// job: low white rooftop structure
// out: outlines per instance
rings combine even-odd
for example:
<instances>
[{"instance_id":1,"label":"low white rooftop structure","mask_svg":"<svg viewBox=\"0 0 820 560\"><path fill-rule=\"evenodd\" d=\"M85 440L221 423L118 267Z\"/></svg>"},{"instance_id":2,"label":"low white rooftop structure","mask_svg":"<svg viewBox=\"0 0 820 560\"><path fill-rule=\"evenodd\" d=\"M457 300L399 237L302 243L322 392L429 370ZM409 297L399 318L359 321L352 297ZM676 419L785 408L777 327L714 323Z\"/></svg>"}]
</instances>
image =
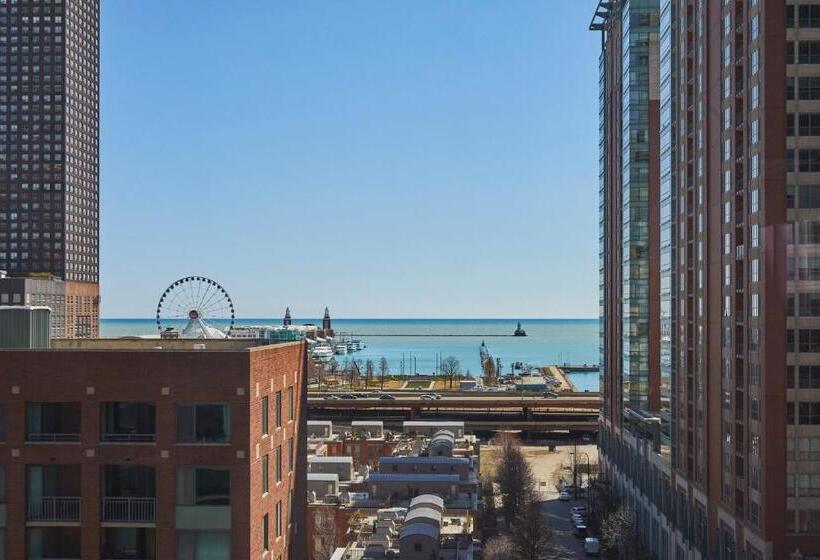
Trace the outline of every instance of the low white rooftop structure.
<instances>
[{"instance_id":1,"label":"low white rooftop structure","mask_svg":"<svg viewBox=\"0 0 820 560\"><path fill-rule=\"evenodd\" d=\"M339 478L337 474L323 473L307 473L307 489L309 497L314 500L324 501L326 496L336 496L339 492Z\"/></svg>"},{"instance_id":2,"label":"low white rooftop structure","mask_svg":"<svg viewBox=\"0 0 820 560\"><path fill-rule=\"evenodd\" d=\"M308 473L317 473L333 474L337 475L339 481L352 481L354 473L353 458L348 456L310 456L307 458L308 464Z\"/></svg>"},{"instance_id":3,"label":"low white rooftop structure","mask_svg":"<svg viewBox=\"0 0 820 560\"><path fill-rule=\"evenodd\" d=\"M351 430L354 437L380 438L384 438L384 426L383 421L366 420L364 421L352 421L351 426Z\"/></svg>"},{"instance_id":4,"label":"low white rooftop structure","mask_svg":"<svg viewBox=\"0 0 820 560\"><path fill-rule=\"evenodd\" d=\"M318 420L307 420L307 438L317 438L328 439L332 437L333 433L332 434L333 426L332 421Z\"/></svg>"},{"instance_id":5,"label":"low white rooftop structure","mask_svg":"<svg viewBox=\"0 0 820 560\"><path fill-rule=\"evenodd\" d=\"M452 432L455 438L460 438L464 437L464 421L403 421L403 432L406 434L414 433L420 435L431 437L437 432L444 430Z\"/></svg>"},{"instance_id":6,"label":"low white rooftop structure","mask_svg":"<svg viewBox=\"0 0 820 560\"><path fill-rule=\"evenodd\" d=\"M438 510L440 514L444 512L444 501L440 496L432 494L422 494L417 496L410 501L410 509L420 507L432 508Z\"/></svg>"}]
</instances>

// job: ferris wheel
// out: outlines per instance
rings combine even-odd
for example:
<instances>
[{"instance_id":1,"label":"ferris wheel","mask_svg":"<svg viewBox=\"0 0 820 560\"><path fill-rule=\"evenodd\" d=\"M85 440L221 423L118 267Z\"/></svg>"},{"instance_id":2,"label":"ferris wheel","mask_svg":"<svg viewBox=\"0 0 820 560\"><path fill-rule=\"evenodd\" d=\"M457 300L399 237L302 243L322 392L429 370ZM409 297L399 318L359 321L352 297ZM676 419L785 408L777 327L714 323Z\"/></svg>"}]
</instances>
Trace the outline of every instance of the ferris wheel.
<instances>
[{"instance_id":1,"label":"ferris wheel","mask_svg":"<svg viewBox=\"0 0 820 560\"><path fill-rule=\"evenodd\" d=\"M180 334L186 338L225 338L229 336L234 324L235 316L233 303L227 291L216 281L200 276L188 276L173 282L163 293L158 302L156 316L157 327L161 333L173 328L173 322L178 325L180 321L187 321ZM212 323L228 324L222 329Z\"/></svg>"}]
</instances>

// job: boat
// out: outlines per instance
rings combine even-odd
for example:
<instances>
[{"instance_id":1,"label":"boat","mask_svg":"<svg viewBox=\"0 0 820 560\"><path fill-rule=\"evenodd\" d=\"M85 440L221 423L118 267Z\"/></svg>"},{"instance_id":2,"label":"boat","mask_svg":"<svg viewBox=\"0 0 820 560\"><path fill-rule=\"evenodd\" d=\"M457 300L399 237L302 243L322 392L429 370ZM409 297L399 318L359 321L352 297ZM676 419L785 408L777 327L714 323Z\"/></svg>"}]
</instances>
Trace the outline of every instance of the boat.
<instances>
[{"instance_id":1,"label":"boat","mask_svg":"<svg viewBox=\"0 0 820 560\"><path fill-rule=\"evenodd\" d=\"M329 360L333 355L333 348L329 344L321 343L314 346L311 351L311 355L314 359L323 360Z\"/></svg>"},{"instance_id":2,"label":"boat","mask_svg":"<svg viewBox=\"0 0 820 560\"><path fill-rule=\"evenodd\" d=\"M527 336L527 335L526 331L522 328L521 322L519 321L515 330L513 334L513 336L519 337L523 337Z\"/></svg>"},{"instance_id":3,"label":"boat","mask_svg":"<svg viewBox=\"0 0 820 560\"><path fill-rule=\"evenodd\" d=\"M335 345L334 350L335 354L339 355L343 355L347 354L347 345L343 343L340 343Z\"/></svg>"}]
</instances>

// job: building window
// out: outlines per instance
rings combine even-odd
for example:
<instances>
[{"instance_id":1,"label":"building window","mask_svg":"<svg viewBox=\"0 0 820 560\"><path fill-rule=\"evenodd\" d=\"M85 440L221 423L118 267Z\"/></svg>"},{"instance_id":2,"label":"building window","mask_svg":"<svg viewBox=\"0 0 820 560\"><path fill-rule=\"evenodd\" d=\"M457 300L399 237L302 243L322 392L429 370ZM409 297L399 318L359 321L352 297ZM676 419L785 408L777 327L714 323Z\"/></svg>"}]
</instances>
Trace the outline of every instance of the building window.
<instances>
[{"instance_id":1,"label":"building window","mask_svg":"<svg viewBox=\"0 0 820 560\"><path fill-rule=\"evenodd\" d=\"M798 43L797 56L797 60L799 64L816 64L820 63L820 41L801 41Z\"/></svg>"},{"instance_id":2,"label":"building window","mask_svg":"<svg viewBox=\"0 0 820 560\"><path fill-rule=\"evenodd\" d=\"M294 440L292 436L288 442L288 466L289 472L292 472L294 468L294 463L295 459L294 452Z\"/></svg>"},{"instance_id":3,"label":"building window","mask_svg":"<svg viewBox=\"0 0 820 560\"><path fill-rule=\"evenodd\" d=\"M275 419L276 427L282 427L282 394L280 390L275 393Z\"/></svg>"},{"instance_id":4,"label":"building window","mask_svg":"<svg viewBox=\"0 0 820 560\"><path fill-rule=\"evenodd\" d=\"M261 416L262 434L265 435L269 434L269 406L268 397L266 396L261 398Z\"/></svg>"},{"instance_id":5,"label":"building window","mask_svg":"<svg viewBox=\"0 0 820 560\"><path fill-rule=\"evenodd\" d=\"M800 402L798 405L799 416L798 420L800 425L820 425L820 402Z\"/></svg>"},{"instance_id":6,"label":"building window","mask_svg":"<svg viewBox=\"0 0 820 560\"><path fill-rule=\"evenodd\" d=\"M820 149L800 149L798 152L799 165L798 169L802 172L816 172L820 171Z\"/></svg>"},{"instance_id":7,"label":"building window","mask_svg":"<svg viewBox=\"0 0 820 560\"><path fill-rule=\"evenodd\" d=\"M820 185L801 185L792 187L797 189L797 202L800 208L820 208Z\"/></svg>"},{"instance_id":8,"label":"building window","mask_svg":"<svg viewBox=\"0 0 820 560\"><path fill-rule=\"evenodd\" d=\"M269 457L266 453L262 458L261 465L261 477L262 493L265 494L269 492Z\"/></svg>"},{"instance_id":9,"label":"building window","mask_svg":"<svg viewBox=\"0 0 820 560\"><path fill-rule=\"evenodd\" d=\"M230 412L228 404L195 404L191 405L177 405L176 409L177 415L177 440L181 443L222 443L230 441Z\"/></svg>"},{"instance_id":10,"label":"building window","mask_svg":"<svg viewBox=\"0 0 820 560\"><path fill-rule=\"evenodd\" d=\"M816 136L820 135L820 113L801 113L799 116L799 136Z\"/></svg>"},{"instance_id":11,"label":"building window","mask_svg":"<svg viewBox=\"0 0 820 560\"><path fill-rule=\"evenodd\" d=\"M151 402L110 402L101 404L102 422L102 429L101 440L107 442L153 442L156 438L155 413L155 404Z\"/></svg>"},{"instance_id":12,"label":"building window","mask_svg":"<svg viewBox=\"0 0 820 560\"><path fill-rule=\"evenodd\" d=\"M276 447L275 452L275 467L276 481L278 482L282 481L282 449L281 445Z\"/></svg>"},{"instance_id":13,"label":"building window","mask_svg":"<svg viewBox=\"0 0 820 560\"><path fill-rule=\"evenodd\" d=\"M275 508L275 525L276 537L278 538L282 536L282 501L277 501Z\"/></svg>"},{"instance_id":14,"label":"building window","mask_svg":"<svg viewBox=\"0 0 820 560\"><path fill-rule=\"evenodd\" d=\"M794 113L787 113L786 118L786 136L795 136L795 117Z\"/></svg>"},{"instance_id":15,"label":"building window","mask_svg":"<svg viewBox=\"0 0 820 560\"><path fill-rule=\"evenodd\" d=\"M288 405L289 413L288 420L295 420L295 409L294 390L294 386L289 386L288 389Z\"/></svg>"},{"instance_id":16,"label":"building window","mask_svg":"<svg viewBox=\"0 0 820 560\"><path fill-rule=\"evenodd\" d=\"M799 7L798 24L800 28L813 28L820 27L820 5L801 5ZM793 28L794 21L793 5L792 7L791 22ZM787 10L787 18L790 16Z\"/></svg>"},{"instance_id":17,"label":"building window","mask_svg":"<svg viewBox=\"0 0 820 560\"><path fill-rule=\"evenodd\" d=\"M756 75L759 69L759 53L757 49L756 49L751 52L750 57L750 72L752 76Z\"/></svg>"},{"instance_id":18,"label":"building window","mask_svg":"<svg viewBox=\"0 0 820 560\"><path fill-rule=\"evenodd\" d=\"M798 98L801 100L816 100L820 99L820 76L813 77L809 76L798 78Z\"/></svg>"},{"instance_id":19,"label":"building window","mask_svg":"<svg viewBox=\"0 0 820 560\"><path fill-rule=\"evenodd\" d=\"M177 552L177 560L230 559L230 531L210 531L176 530Z\"/></svg>"},{"instance_id":20,"label":"building window","mask_svg":"<svg viewBox=\"0 0 820 560\"><path fill-rule=\"evenodd\" d=\"M800 293L798 296L798 303L799 315L803 317L816 317L820 316L820 293Z\"/></svg>"},{"instance_id":21,"label":"building window","mask_svg":"<svg viewBox=\"0 0 820 560\"><path fill-rule=\"evenodd\" d=\"M225 506L230 505L231 492L230 471L229 467L186 467L177 469L176 486L176 505L191 506Z\"/></svg>"},{"instance_id":22,"label":"building window","mask_svg":"<svg viewBox=\"0 0 820 560\"><path fill-rule=\"evenodd\" d=\"M80 441L80 419L81 411L79 402L28 402L26 406L26 440L43 442L74 441Z\"/></svg>"},{"instance_id":23,"label":"building window","mask_svg":"<svg viewBox=\"0 0 820 560\"><path fill-rule=\"evenodd\" d=\"M268 514L264 514L262 522L262 530L263 550L266 551L270 550L269 543L269 518Z\"/></svg>"}]
</instances>

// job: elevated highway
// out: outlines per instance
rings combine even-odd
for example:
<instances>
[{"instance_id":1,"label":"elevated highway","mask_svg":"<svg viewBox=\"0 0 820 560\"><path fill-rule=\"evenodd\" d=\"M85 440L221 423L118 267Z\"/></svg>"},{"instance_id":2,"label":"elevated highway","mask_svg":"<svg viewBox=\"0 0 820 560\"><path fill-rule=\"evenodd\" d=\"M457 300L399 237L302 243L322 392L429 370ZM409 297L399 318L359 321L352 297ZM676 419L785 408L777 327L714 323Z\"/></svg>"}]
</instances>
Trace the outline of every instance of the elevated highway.
<instances>
[{"instance_id":1,"label":"elevated highway","mask_svg":"<svg viewBox=\"0 0 820 560\"><path fill-rule=\"evenodd\" d=\"M359 419L382 419L388 427L399 427L403 420L431 420L442 419L463 420L467 429L480 430L523 430L533 432L559 432L586 433L597 432L600 395L593 393L573 393L554 398L548 398L541 395L528 395L508 392L492 393L460 392L440 393L441 398L436 400L422 400L417 392L392 392L393 399L381 399L373 394L355 399L340 399L326 398L332 394L338 397L339 393L311 393L308 399L309 419L325 419L344 422Z\"/></svg>"}]
</instances>

